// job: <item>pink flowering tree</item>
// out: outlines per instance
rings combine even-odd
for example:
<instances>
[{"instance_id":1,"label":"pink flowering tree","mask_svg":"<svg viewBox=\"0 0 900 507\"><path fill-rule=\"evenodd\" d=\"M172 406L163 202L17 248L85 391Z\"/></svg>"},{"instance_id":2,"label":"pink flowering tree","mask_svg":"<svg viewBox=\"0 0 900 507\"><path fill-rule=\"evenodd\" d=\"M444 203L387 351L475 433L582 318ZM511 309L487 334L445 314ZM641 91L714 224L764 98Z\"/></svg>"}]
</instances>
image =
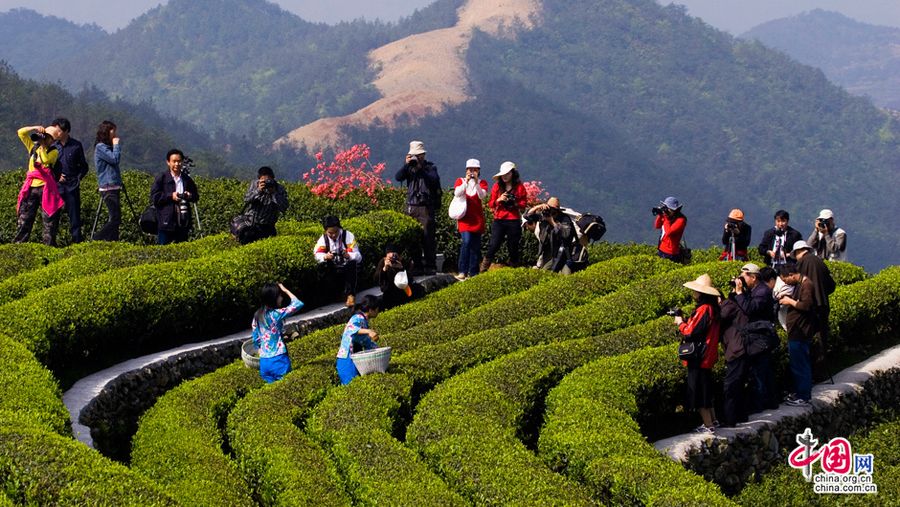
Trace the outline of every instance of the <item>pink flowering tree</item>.
<instances>
[{"instance_id":1,"label":"pink flowering tree","mask_svg":"<svg viewBox=\"0 0 900 507\"><path fill-rule=\"evenodd\" d=\"M539 203L544 202L549 198L549 194L543 188L543 183L540 181L530 181L522 183L525 188L527 199L527 205L532 206Z\"/></svg>"},{"instance_id":2,"label":"pink flowering tree","mask_svg":"<svg viewBox=\"0 0 900 507\"><path fill-rule=\"evenodd\" d=\"M381 162L373 165L370 161L370 148L365 144L357 144L346 150L337 152L332 161L326 161L322 151L315 154L317 165L302 175L302 179L313 194L335 200L342 199L354 190L358 190L366 194L373 204L377 204L377 193L391 182L382 178L382 174L385 168L385 163Z\"/></svg>"}]
</instances>

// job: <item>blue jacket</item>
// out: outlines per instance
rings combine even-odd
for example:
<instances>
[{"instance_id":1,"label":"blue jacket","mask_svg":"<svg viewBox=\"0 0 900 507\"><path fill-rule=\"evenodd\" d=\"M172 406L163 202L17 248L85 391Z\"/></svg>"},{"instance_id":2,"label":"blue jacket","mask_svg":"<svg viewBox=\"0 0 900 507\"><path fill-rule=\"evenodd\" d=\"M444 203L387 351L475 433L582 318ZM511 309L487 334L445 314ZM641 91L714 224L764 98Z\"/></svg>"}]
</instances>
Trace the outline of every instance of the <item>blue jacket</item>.
<instances>
[{"instance_id":1,"label":"blue jacket","mask_svg":"<svg viewBox=\"0 0 900 507\"><path fill-rule=\"evenodd\" d=\"M121 156L121 144L116 144L111 148L107 145L102 143L98 143L95 148L94 159L98 175L98 184L101 188L106 186L115 185L122 185L121 173L119 168L119 164Z\"/></svg>"}]
</instances>

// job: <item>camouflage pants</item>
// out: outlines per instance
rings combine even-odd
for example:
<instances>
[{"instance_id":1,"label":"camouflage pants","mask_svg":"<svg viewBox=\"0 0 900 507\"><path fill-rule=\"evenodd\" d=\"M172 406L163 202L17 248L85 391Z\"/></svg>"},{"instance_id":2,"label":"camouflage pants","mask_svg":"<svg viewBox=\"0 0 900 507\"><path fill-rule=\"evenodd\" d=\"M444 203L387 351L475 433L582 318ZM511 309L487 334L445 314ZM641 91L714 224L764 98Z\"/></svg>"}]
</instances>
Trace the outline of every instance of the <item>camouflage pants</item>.
<instances>
[{"instance_id":1,"label":"camouflage pants","mask_svg":"<svg viewBox=\"0 0 900 507\"><path fill-rule=\"evenodd\" d=\"M56 246L56 240L61 214L59 210L51 216L44 211L41 206L44 187L31 187L27 196L21 201L18 212L17 223L17 232L13 242L19 243L28 242L38 210L40 211L42 217L43 229L42 238L44 243L51 246Z\"/></svg>"}]
</instances>

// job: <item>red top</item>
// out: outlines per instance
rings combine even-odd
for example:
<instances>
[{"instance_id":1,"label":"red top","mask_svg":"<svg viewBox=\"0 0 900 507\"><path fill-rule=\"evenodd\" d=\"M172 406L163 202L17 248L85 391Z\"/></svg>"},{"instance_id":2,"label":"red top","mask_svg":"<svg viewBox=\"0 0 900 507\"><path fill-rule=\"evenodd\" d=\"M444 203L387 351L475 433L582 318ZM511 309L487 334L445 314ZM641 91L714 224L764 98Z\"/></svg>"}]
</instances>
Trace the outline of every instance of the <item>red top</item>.
<instances>
[{"instance_id":1,"label":"red top","mask_svg":"<svg viewBox=\"0 0 900 507\"><path fill-rule=\"evenodd\" d=\"M466 194L466 212L461 219L457 220L459 232L467 232L481 234L485 231L485 221L482 200L483 196L486 195L488 187L486 180L480 179L478 191L471 195ZM454 187L454 195L458 192L465 192L465 180L461 178L457 178Z\"/></svg>"},{"instance_id":2,"label":"red top","mask_svg":"<svg viewBox=\"0 0 900 507\"><path fill-rule=\"evenodd\" d=\"M718 358L718 346L720 334L720 324L718 319L714 315L712 307L708 304L704 304L694 310L689 319L678 326L678 331L690 341L698 342L705 341L706 347L703 358L700 364L700 368L711 369L715 364Z\"/></svg>"},{"instance_id":3,"label":"red top","mask_svg":"<svg viewBox=\"0 0 900 507\"><path fill-rule=\"evenodd\" d=\"M658 248L664 253L671 255L678 255L680 252L680 244L686 225L686 217L679 215L673 220L663 214L655 216L654 228L658 229L662 229L661 237Z\"/></svg>"},{"instance_id":4,"label":"red top","mask_svg":"<svg viewBox=\"0 0 900 507\"><path fill-rule=\"evenodd\" d=\"M512 209L502 205L497 200L504 193L501 189L500 182L495 182L491 191L491 196L488 205L493 211L494 215L494 219L501 220L521 220L521 212L526 208L527 194L524 186L520 183L515 186L512 190L516 200L516 208Z\"/></svg>"}]
</instances>

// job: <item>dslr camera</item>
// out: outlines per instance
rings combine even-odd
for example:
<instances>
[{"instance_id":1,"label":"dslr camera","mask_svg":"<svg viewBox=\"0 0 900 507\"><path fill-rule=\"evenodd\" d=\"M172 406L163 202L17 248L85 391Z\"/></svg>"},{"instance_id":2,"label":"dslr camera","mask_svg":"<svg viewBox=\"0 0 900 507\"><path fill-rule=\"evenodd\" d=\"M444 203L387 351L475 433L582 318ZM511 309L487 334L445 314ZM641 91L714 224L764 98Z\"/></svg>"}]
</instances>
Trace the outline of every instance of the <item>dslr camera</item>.
<instances>
[{"instance_id":1,"label":"dslr camera","mask_svg":"<svg viewBox=\"0 0 900 507\"><path fill-rule=\"evenodd\" d=\"M651 209L651 213L655 216L657 216L665 213L668 209L667 207L663 206L658 206L660 207L655 207Z\"/></svg>"},{"instance_id":2,"label":"dslr camera","mask_svg":"<svg viewBox=\"0 0 900 507\"><path fill-rule=\"evenodd\" d=\"M683 316L683 312L681 308L677 307L673 307L668 310L667 309L666 315L673 317L679 316L677 317Z\"/></svg>"},{"instance_id":3,"label":"dslr camera","mask_svg":"<svg viewBox=\"0 0 900 507\"><path fill-rule=\"evenodd\" d=\"M817 228L818 227L822 229L827 229L828 227L828 219L818 218L816 220L817 224Z\"/></svg>"},{"instance_id":4,"label":"dslr camera","mask_svg":"<svg viewBox=\"0 0 900 507\"><path fill-rule=\"evenodd\" d=\"M29 139L30 137L31 141L37 143L42 141L48 138L50 138L50 135L46 133L36 132L38 131L33 131L29 134Z\"/></svg>"},{"instance_id":5,"label":"dslr camera","mask_svg":"<svg viewBox=\"0 0 900 507\"><path fill-rule=\"evenodd\" d=\"M740 230L740 225L736 222L735 222L730 221L726 222L725 227L726 231L732 235L734 235L739 234Z\"/></svg>"},{"instance_id":6,"label":"dslr camera","mask_svg":"<svg viewBox=\"0 0 900 507\"><path fill-rule=\"evenodd\" d=\"M511 191L507 191L503 193L504 199L502 202L503 206L507 208L513 209L517 207L516 199L514 193Z\"/></svg>"}]
</instances>

